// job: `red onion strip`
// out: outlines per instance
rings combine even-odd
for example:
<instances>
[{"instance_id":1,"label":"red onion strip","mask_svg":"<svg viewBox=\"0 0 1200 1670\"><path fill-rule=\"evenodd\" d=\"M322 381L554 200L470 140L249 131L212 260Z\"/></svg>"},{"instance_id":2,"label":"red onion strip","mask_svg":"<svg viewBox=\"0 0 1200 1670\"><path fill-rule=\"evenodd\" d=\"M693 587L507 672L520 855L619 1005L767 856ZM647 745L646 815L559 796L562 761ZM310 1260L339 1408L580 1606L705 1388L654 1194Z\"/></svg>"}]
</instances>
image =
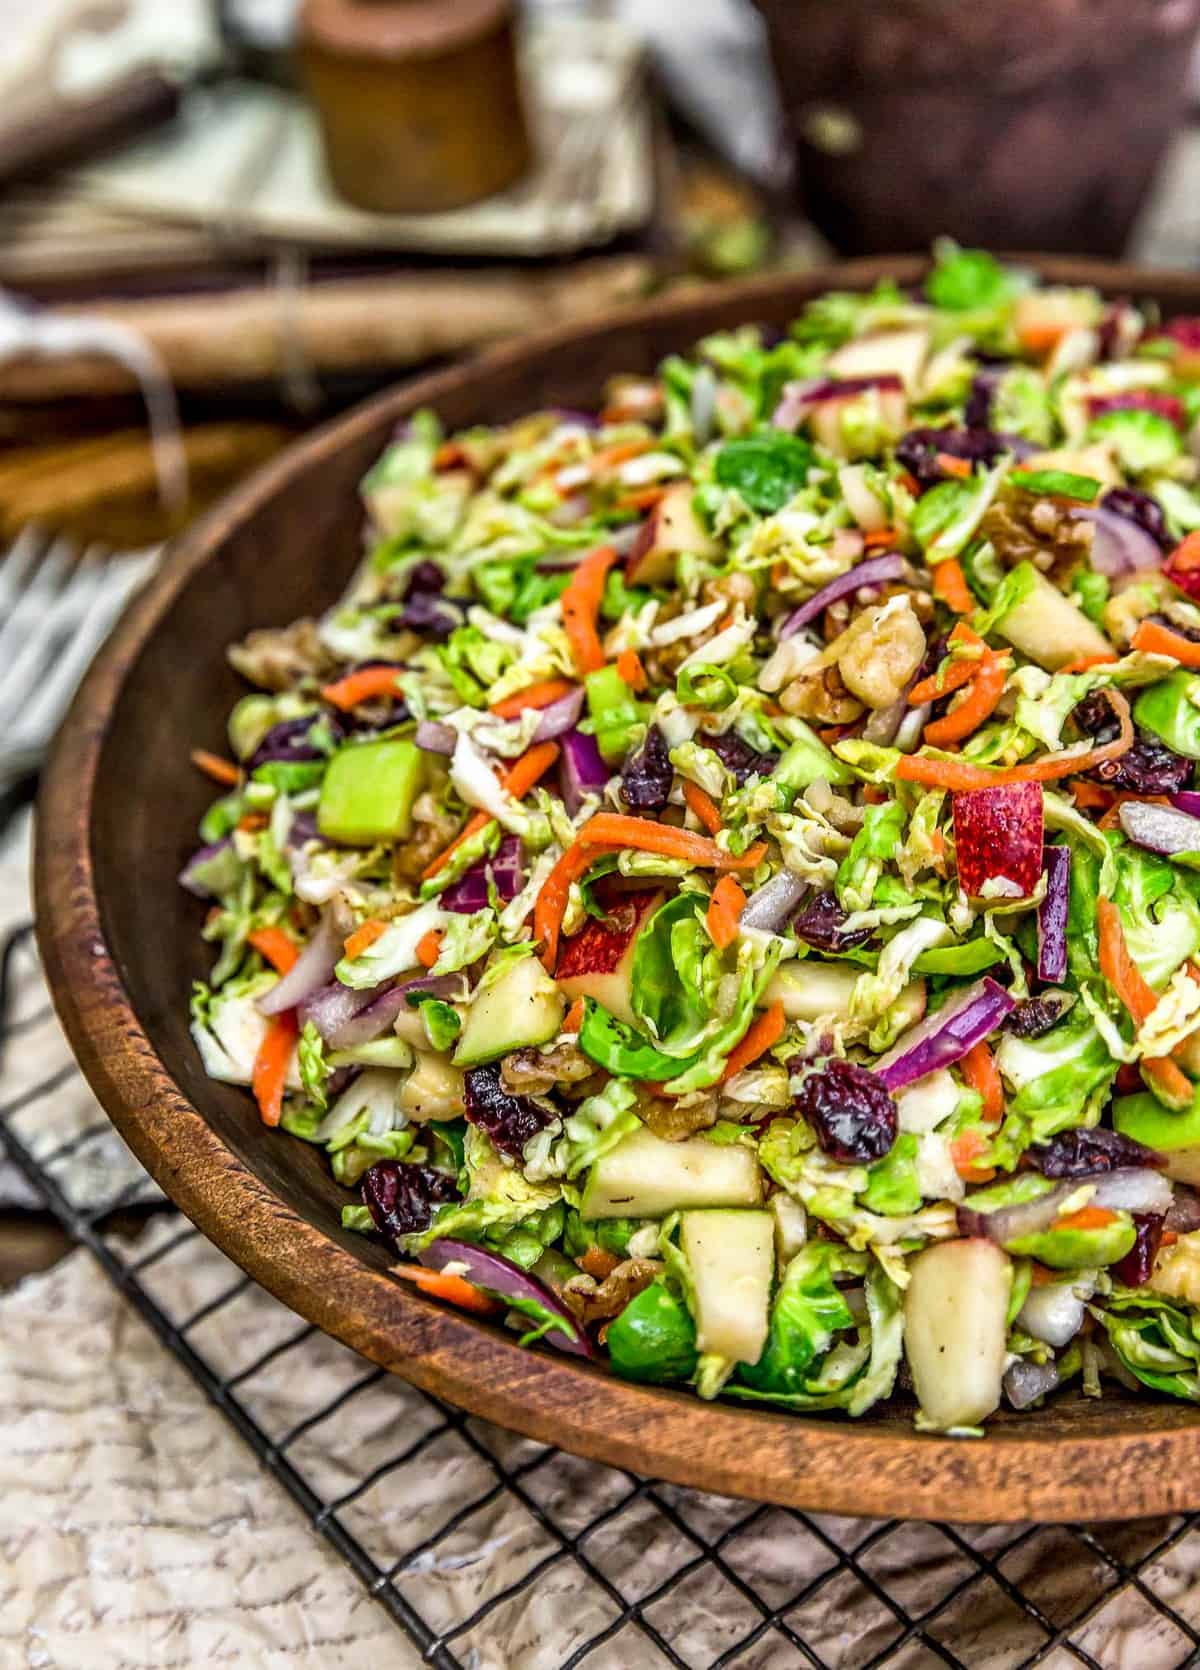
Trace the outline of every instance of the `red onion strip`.
<instances>
[{"instance_id":1,"label":"red onion strip","mask_svg":"<svg viewBox=\"0 0 1200 1670\"><path fill-rule=\"evenodd\" d=\"M787 639L841 598L863 587L882 584L901 578L906 564L900 553L890 552L866 559L828 583L802 604L786 619L778 634L780 640Z\"/></svg>"}]
</instances>

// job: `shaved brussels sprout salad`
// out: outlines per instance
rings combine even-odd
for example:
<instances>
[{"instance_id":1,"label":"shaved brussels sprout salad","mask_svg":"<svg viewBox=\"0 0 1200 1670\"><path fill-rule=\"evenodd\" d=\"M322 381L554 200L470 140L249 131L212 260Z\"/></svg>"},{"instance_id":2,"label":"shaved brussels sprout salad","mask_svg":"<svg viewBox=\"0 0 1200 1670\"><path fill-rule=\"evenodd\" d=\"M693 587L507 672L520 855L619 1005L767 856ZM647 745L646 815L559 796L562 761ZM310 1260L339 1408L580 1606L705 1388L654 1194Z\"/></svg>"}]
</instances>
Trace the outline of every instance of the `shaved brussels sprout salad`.
<instances>
[{"instance_id":1,"label":"shaved brussels sprout salad","mask_svg":"<svg viewBox=\"0 0 1200 1670\"><path fill-rule=\"evenodd\" d=\"M1097 1397L1107 1380L1200 1402L1200 319L1167 319L943 244L921 288L820 295L782 335L752 326L712 336L647 375L614 375L598 411L541 410L507 425L446 434L432 411L407 422L364 481L368 551L344 598L321 619L252 633L229 654L252 687L228 718L231 758L194 756L223 786L181 881L204 901L217 963L193 999L193 1037L212 1077L251 1088L264 1122L323 1149L347 1194L343 1226L387 1241L399 1280L636 1381L691 1384L701 1396L859 1415L898 1389L915 1393L921 1429L975 1435L998 1408L1032 1409L1068 1382Z\"/></svg>"}]
</instances>

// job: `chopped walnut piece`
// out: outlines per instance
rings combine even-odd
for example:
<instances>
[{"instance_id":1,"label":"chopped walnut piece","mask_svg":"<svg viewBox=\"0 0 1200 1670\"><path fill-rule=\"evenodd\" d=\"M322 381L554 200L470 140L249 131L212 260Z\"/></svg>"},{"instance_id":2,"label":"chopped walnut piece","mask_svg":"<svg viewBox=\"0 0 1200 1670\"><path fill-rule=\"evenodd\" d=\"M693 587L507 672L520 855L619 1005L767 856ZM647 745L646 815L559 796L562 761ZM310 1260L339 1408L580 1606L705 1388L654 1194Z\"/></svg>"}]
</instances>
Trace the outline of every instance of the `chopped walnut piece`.
<instances>
[{"instance_id":1,"label":"chopped walnut piece","mask_svg":"<svg viewBox=\"0 0 1200 1670\"><path fill-rule=\"evenodd\" d=\"M264 689L278 691L289 689L304 677L326 678L336 670L337 663L320 641L317 623L306 617L283 629L258 629L250 632L241 643L230 646L227 652L230 663L246 679Z\"/></svg>"}]
</instances>

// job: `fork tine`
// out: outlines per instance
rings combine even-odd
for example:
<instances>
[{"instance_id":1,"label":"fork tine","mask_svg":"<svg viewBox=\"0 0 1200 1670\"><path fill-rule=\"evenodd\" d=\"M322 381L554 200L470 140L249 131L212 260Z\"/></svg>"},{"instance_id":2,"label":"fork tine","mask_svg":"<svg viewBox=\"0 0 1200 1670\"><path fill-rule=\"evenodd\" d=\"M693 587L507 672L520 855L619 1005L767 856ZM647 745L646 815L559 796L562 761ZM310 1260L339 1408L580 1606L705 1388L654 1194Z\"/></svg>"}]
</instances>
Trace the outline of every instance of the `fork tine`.
<instances>
[{"instance_id":1,"label":"fork tine","mask_svg":"<svg viewBox=\"0 0 1200 1670\"><path fill-rule=\"evenodd\" d=\"M18 718L12 734L14 748L45 746L57 727L84 671L153 561L119 559L115 562L95 562L95 602L74 625L74 629Z\"/></svg>"},{"instance_id":2,"label":"fork tine","mask_svg":"<svg viewBox=\"0 0 1200 1670\"><path fill-rule=\"evenodd\" d=\"M10 607L26 584L37 564L41 559L50 543L48 535L38 528L28 527L22 529L16 540L0 558L0 612Z\"/></svg>"},{"instance_id":3,"label":"fork tine","mask_svg":"<svg viewBox=\"0 0 1200 1670\"><path fill-rule=\"evenodd\" d=\"M61 538L54 542L15 601L0 629L0 666L4 665L45 617L47 609L69 579L73 568L74 545L69 539Z\"/></svg>"},{"instance_id":4,"label":"fork tine","mask_svg":"<svg viewBox=\"0 0 1200 1670\"><path fill-rule=\"evenodd\" d=\"M0 630L0 725L20 720L21 712L36 692L39 680L51 669L58 650L68 641L91 606L104 580L104 568L98 561L85 559L67 570L60 589L47 595L47 586L53 584L65 559L57 549L50 556L56 559L55 569L42 587L23 594L4 629ZM27 600L32 597L39 606L36 613ZM9 641L12 649L11 659L4 652Z\"/></svg>"}]
</instances>

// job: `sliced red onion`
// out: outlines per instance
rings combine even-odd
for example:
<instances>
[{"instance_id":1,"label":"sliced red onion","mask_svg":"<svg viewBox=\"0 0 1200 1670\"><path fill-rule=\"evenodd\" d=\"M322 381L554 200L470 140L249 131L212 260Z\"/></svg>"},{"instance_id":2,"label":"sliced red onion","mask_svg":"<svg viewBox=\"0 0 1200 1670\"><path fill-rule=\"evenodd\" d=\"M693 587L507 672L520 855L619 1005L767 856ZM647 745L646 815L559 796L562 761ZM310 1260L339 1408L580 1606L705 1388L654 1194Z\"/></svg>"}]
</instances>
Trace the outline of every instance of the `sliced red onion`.
<instances>
[{"instance_id":1,"label":"sliced red onion","mask_svg":"<svg viewBox=\"0 0 1200 1670\"><path fill-rule=\"evenodd\" d=\"M1140 525L1102 505L1073 507L1070 514L1077 519L1088 520L1095 524L1090 560L1095 571L1109 578L1117 578L1134 571L1161 567L1163 552L1157 541Z\"/></svg>"},{"instance_id":2,"label":"sliced red onion","mask_svg":"<svg viewBox=\"0 0 1200 1670\"><path fill-rule=\"evenodd\" d=\"M739 920L740 926L764 932L778 932L802 899L808 885L803 879L787 870L783 870L751 895L742 912Z\"/></svg>"},{"instance_id":3,"label":"sliced red onion","mask_svg":"<svg viewBox=\"0 0 1200 1670\"><path fill-rule=\"evenodd\" d=\"M559 772L560 784L567 811L573 816L578 812L587 794L602 792L612 774L601 755L594 737L574 729L563 734Z\"/></svg>"},{"instance_id":4,"label":"sliced red onion","mask_svg":"<svg viewBox=\"0 0 1200 1670\"><path fill-rule=\"evenodd\" d=\"M1157 854L1171 856L1181 853L1200 853L1200 819L1174 807L1155 806L1145 802L1127 801L1121 804L1118 814L1123 831L1136 844Z\"/></svg>"},{"instance_id":5,"label":"sliced red onion","mask_svg":"<svg viewBox=\"0 0 1200 1670\"><path fill-rule=\"evenodd\" d=\"M969 1199L957 1208L957 1225L961 1235L986 1237L1003 1246L1051 1228L1063 1210L1064 1204L1086 1184L1093 1189L1087 1204L1113 1211L1165 1213L1171 1203L1172 1183L1158 1171L1127 1168L1086 1177L1068 1179L1034 1199L999 1208L989 1212L972 1209Z\"/></svg>"},{"instance_id":6,"label":"sliced red onion","mask_svg":"<svg viewBox=\"0 0 1200 1670\"><path fill-rule=\"evenodd\" d=\"M453 755L458 733L452 726L437 721L423 720L418 723L415 734L416 745L425 751L449 757Z\"/></svg>"},{"instance_id":7,"label":"sliced red onion","mask_svg":"<svg viewBox=\"0 0 1200 1670\"><path fill-rule=\"evenodd\" d=\"M533 734L533 742L540 742L557 738L575 727L582 713L585 695L583 686L579 686L543 709L538 725Z\"/></svg>"},{"instance_id":8,"label":"sliced red onion","mask_svg":"<svg viewBox=\"0 0 1200 1670\"><path fill-rule=\"evenodd\" d=\"M318 992L330 979L343 951L343 933L334 919L334 911L328 910L323 914L313 935L291 968L256 1004L259 1012L269 1017L295 1007Z\"/></svg>"},{"instance_id":9,"label":"sliced red onion","mask_svg":"<svg viewBox=\"0 0 1200 1670\"><path fill-rule=\"evenodd\" d=\"M330 1044L341 1037L343 1028L373 1003L378 994L374 989L358 990L347 987L334 980L313 993L298 1005L298 1018L303 1026L312 1021L323 1039Z\"/></svg>"},{"instance_id":10,"label":"sliced red onion","mask_svg":"<svg viewBox=\"0 0 1200 1670\"><path fill-rule=\"evenodd\" d=\"M881 746L891 746L903 721L910 711L906 696L902 696L888 707L874 709L870 712L862 731L863 740Z\"/></svg>"},{"instance_id":11,"label":"sliced red onion","mask_svg":"<svg viewBox=\"0 0 1200 1670\"><path fill-rule=\"evenodd\" d=\"M582 1326L551 1289L507 1258L476 1245L451 1239L437 1239L419 1253L421 1263L435 1270L461 1266L464 1280L503 1301L531 1300L561 1321L562 1328L552 1328L542 1337L545 1344L570 1354L594 1359L596 1352Z\"/></svg>"},{"instance_id":12,"label":"sliced red onion","mask_svg":"<svg viewBox=\"0 0 1200 1670\"><path fill-rule=\"evenodd\" d=\"M221 840L202 847L189 859L177 878L180 885L195 897L202 899L210 899L215 895L198 877L197 872L232 846L232 837L227 837Z\"/></svg>"},{"instance_id":13,"label":"sliced red onion","mask_svg":"<svg viewBox=\"0 0 1200 1670\"><path fill-rule=\"evenodd\" d=\"M443 908L461 914L472 914L487 907L489 900L488 876L490 872L500 899L506 904L515 898L525 882L521 840L510 834L503 839L495 856L481 860L471 867L454 883L441 894L439 901Z\"/></svg>"},{"instance_id":14,"label":"sliced red onion","mask_svg":"<svg viewBox=\"0 0 1200 1670\"><path fill-rule=\"evenodd\" d=\"M604 543L616 551L619 557L625 557L632 551L642 533L650 524L650 518L642 518L637 521L628 523L616 528L606 530Z\"/></svg>"},{"instance_id":15,"label":"sliced red onion","mask_svg":"<svg viewBox=\"0 0 1200 1670\"><path fill-rule=\"evenodd\" d=\"M903 392L903 384L899 376L890 373L842 379L816 378L789 383L784 386L781 399L772 414L771 426L778 429L794 430L805 415L809 407L833 400L851 398L874 388Z\"/></svg>"},{"instance_id":16,"label":"sliced red onion","mask_svg":"<svg viewBox=\"0 0 1200 1670\"><path fill-rule=\"evenodd\" d=\"M913 753L921 746L924 729L932 714L932 703L924 703L911 708L902 720L893 740L892 745L901 753Z\"/></svg>"},{"instance_id":17,"label":"sliced red onion","mask_svg":"<svg viewBox=\"0 0 1200 1670\"><path fill-rule=\"evenodd\" d=\"M352 1049L373 1041L392 1029L396 1019L407 1007L407 991L397 985L380 993L368 992L368 1002L328 1034L322 1034L332 1049Z\"/></svg>"},{"instance_id":18,"label":"sliced red onion","mask_svg":"<svg viewBox=\"0 0 1200 1670\"><path fill-rule=\"evenodd\" d=\"M1046 879L1046 891L1037 915L1038 955L1037 973L1040 980L1053 984L1064 979L1067 971L1067 930L1071 860L1071 849L1064 845L1051 845L1043 849L1043 868Z\"/></svg>"},{"instance_id":19,"label":"sliced red onion","mask_svg":"<svg viewBox=\"0 0 1200 1670\"><path fill-rule=\"evenodd\" d=\"M1060 1376L1056 1363L1052 1360L1040 1364L1020 1358L1006 1370L1003 1379L1003 1388L1011 1406L1017 1410L1025 1410L1058 1386Z\"/></svg>"},{"instance_id":20,"label":"sliced red onion","mask_svg":"<svg viewBox=\"0 0 1200 1670\"><path fill-rule=\"evenodd\" d=\"M781 641L791 637L833 603L865 586L879 585L901 578L905 568L905 560L899 552L889 552L865 560L828 583L791 613L777 634Z\"/></svg>"},{"instance_id":21,"label":"sliced red onion","mask_svg":"<svg viewBox=\"0 0 1200 1670\"><path fill-rule=\"evenodd\" d=\"M1200 819L1200 792L1183 790L1169 796L1171 805L1177 809L1193 817Z\"/></svg>"},{"instance_id":22,"label":"sliced red onion","mask_svg":"<svg viewBox=\"0 0 1200 1670\"><path fill-rule=\"evenodd\" d=\"M1171 1204L1166 1213L1163 1229L1178 1234L1188 1234L1200 1228L1200 1191L1189 1184L1175 1182Z\"/></svg>"},{"instance_id":23,"label":"sliced red onion","mask_svg":"<svg viewBox=\"0 0 1200 1670\"><path fill-rule=\"evenodd\" d=\"M989 976L985 976L909 1030L874 1066L873 1070L892 1091L958 1062L977 1043L986 1038L1015 1006L1015 1000Z\"/></svg>"}]
</instances>

